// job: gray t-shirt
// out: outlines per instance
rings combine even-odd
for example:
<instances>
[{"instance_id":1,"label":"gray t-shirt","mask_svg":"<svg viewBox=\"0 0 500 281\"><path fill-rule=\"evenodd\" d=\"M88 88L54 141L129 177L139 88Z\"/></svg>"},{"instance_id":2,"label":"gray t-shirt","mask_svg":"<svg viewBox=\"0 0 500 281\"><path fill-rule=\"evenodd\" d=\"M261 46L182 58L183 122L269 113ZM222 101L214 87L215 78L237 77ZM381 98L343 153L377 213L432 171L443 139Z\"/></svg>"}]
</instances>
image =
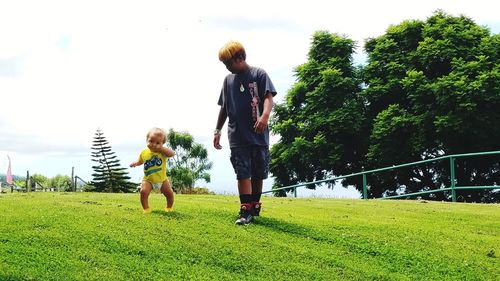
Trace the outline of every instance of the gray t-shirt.
<instances>
[{"instance_id":1,"label":"gray t-shirt","mask_svg":"<svg viewBox=\"0 0 500 281\"><path fill-rule=\"evenodd\" d=\"M228 135L230 147L240 147L253 145L264 146L269 146L269 131L267 127L263 134L257 134L253 128L258 116L260 116L263 110L263 103L266 93L270 93L275 97L276 91L272 82L267 74L263 69L256 67L251 67L245 73L237 74L228 74L224 80L218 103L222 108L226 110L228 118Z\"/></svg>"}]
</instances>

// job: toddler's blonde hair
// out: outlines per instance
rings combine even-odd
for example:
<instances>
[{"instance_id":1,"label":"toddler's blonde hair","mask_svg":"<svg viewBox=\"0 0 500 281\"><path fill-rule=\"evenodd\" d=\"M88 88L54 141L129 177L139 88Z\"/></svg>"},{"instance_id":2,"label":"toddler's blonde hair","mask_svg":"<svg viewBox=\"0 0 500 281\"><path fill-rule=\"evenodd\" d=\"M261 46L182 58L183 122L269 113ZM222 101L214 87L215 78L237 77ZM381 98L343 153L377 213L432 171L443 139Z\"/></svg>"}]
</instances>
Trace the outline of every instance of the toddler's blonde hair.
<instances>
[{"instance_id":1,"label":"toddler's blonde hair","mask_svg":"<svg viewBox=\"0 0 500 281\"><path fill-rule=\"evenodd\" d=\"M146 136L146 142L150 136L154 134L159 134L163 136L163 142L165 145L167 138L167 134L165 130L161 128L156 127L152 127L148 132Z\"/></svg>"}]
</instances>

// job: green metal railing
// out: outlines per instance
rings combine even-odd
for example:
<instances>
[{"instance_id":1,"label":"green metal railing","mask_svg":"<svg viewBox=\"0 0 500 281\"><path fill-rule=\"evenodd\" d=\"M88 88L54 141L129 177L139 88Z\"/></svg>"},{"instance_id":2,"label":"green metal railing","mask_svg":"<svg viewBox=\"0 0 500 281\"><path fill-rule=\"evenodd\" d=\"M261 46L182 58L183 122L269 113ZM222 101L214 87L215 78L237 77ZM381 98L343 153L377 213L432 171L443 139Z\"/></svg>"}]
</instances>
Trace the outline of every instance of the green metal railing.
<instances>
[{"instance_id":1,"label":"green metal railing","mask_svg":"<svg viewBox=\"0 0 500 281\"><path fill-rule=\"evenodd\" d=\"M500 151L492 151L488 152L483 152L460 154L448 155L425 160L408 163L382 168L345 175L322 180L309 182L287 186L263 192L263 194L275 192L281 190L288 190L292 189L296 198L297 196L297 188L311 184L317 184L334 181L351 177L362 176L363 183L363 199L368 199L367 174L370 174L415 165L449 159L450 171L450 187L436 189L418 192L400 195L385 197L381 199L391 199L408 197L418 195L448 191L451 191L452 195L452 201L456 203L456 190L473 189L500 189L500 185L488 186L456 186L455 169L455 160L462 157L479 156L498 154L500 154Z\"/></svg>"}]
</instances>

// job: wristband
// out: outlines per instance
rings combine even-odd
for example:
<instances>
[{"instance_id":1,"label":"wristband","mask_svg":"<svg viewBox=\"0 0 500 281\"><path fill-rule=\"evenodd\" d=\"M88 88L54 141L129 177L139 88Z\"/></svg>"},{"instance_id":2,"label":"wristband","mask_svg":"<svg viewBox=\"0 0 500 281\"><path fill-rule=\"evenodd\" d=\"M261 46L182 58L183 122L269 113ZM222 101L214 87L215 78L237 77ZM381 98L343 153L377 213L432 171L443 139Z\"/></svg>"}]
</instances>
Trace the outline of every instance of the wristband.
<instances>
[{"instance_id":1,"label":"wristband","mask_svg":"<svg viewBox=\"0 0 500 281\"><path fill-rule=\"evenodd\" d=\"M214 135L221 135L221 130L219 129L215 129L214 131Z\"/></svg>"}]
</instances>

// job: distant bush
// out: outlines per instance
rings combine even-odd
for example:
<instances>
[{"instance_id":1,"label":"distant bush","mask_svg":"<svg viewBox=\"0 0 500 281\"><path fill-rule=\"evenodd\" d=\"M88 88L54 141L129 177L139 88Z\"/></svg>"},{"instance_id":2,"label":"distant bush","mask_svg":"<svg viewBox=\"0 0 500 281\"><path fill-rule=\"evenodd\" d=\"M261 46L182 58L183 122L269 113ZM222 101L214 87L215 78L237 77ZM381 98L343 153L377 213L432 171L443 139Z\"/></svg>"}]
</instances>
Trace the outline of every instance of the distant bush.
<instances>
[{"instance_id":1,"label":"distant bush","mask_svg":"<svg viewBox=\"0 0 500 281\"><path fill-rule=\"evenodd\" d=\"M184 188L175 192L182 194L188 194L205 195L215 195L215 193L210 191L209 190L208 188L200 187L196 187L192 188Z\"/></svg>"}]
</instances>

